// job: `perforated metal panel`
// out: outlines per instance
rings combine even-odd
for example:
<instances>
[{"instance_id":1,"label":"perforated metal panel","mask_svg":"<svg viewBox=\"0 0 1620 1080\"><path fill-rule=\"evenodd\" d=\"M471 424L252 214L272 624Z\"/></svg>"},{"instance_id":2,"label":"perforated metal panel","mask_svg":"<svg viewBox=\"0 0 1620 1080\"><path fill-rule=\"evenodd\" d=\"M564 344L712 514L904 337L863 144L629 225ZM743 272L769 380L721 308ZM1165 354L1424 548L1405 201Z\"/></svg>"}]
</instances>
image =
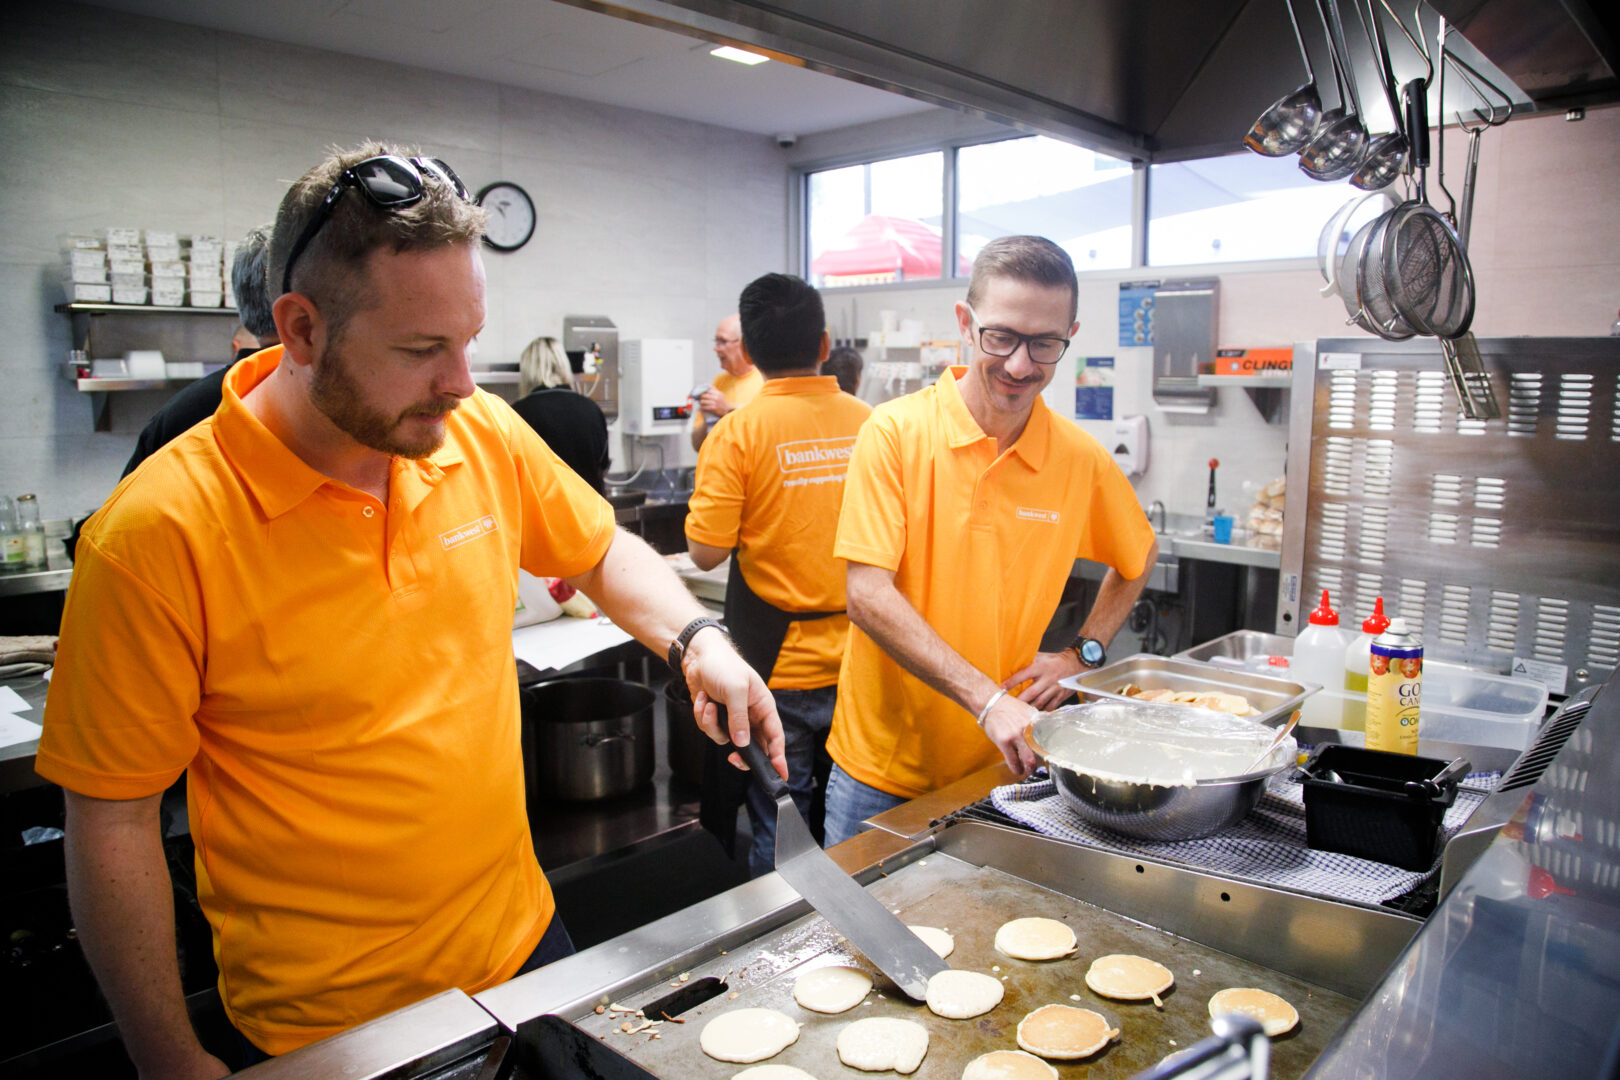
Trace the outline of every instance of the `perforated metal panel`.
<instances>
[{"instance_id":1,"label":"perforated metal panel","mask_svg":"<svg viewBox=\"0 0 1620 1080\"><path fill-rule=\"evenodd\" d=\"M1516 657L1567 666L1569 692L1608 678L1620 664L1620 339L1521 338L1478 342L1504 415L1488 422L1462 418L1434 341L1326 340L1296 345L1277 631L1295 634L1323 588L1329 588L1344 625L1357 626L1381 595L1388 612L1420 627L1427 655L1506 673Z\"/></svg>"}]
</instances>

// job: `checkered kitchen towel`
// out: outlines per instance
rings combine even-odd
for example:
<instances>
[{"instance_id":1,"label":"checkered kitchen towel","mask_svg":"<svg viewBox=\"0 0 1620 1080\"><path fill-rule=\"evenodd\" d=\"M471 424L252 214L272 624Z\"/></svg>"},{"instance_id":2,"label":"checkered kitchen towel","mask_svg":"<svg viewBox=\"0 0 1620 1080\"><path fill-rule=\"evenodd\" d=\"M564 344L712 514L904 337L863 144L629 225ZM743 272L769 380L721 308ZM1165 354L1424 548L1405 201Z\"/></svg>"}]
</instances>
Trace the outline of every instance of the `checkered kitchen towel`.
<instances>
[{"instance_id":1,"label":"checkered kitchen towel","mask_svg":"<svg viewBox=\"0 0 1620 1080\"><path fill-rule=\"evenodd\" d=\"M1213 836L1195 840L1168 842L1137 840L1094 826L1078 817L1057 792L1056 784L1042 772L1027 782L996 788L990 796L995 809L1043 834L1125 855L1138 855L1293 890L1377 905L1411 892L1439 868L1439 855L1429 871L1414 872L1356 857L1308 848L1306 840L1306 820L1302 785L1287 779L1288 771L1273 776L1256 808L1238 823ZM1486 794L1462 788L1441 822L1446 840L1462 826ZM1471 784L1483 787L1493 782L1470 779Z\"/></svg>"}]
</instances>

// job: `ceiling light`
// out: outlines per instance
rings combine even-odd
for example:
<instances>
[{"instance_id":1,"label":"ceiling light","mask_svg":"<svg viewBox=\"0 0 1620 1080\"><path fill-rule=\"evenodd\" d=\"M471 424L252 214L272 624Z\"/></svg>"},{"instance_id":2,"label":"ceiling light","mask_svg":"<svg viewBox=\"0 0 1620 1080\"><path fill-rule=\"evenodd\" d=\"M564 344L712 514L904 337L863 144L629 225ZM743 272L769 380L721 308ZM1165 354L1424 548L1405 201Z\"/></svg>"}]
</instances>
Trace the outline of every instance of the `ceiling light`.
<instances>
[{"instance_id":1,"label":"ceiling light","mask_svg":"<svg viewBox=\"0 0 1620 1080\"><path fill-rule=\"evenodd\" d=\"M750 66L760 64L768 61L768 57L729 46L721 46L710 50L711 55Z\"/></svg>"}]
</instances>

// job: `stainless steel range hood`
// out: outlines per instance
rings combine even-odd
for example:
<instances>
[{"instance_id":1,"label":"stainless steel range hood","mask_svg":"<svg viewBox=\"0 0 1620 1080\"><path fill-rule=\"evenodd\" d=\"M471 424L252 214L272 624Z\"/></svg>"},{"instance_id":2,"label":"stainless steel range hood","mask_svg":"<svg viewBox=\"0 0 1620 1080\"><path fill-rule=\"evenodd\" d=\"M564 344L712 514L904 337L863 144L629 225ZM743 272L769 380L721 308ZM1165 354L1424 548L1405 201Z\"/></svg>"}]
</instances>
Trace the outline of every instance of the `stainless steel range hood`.
<instances>
[{"instance_id":1,"label":"stainless steel range hood","mask_svg":"<svg viewBox=\"0 0 1620 1080\"><path fill-rule=\"evenodd\" d=\"M710 40L766 51L783 60L1141 161L1176 161L1232 151L1259 112L1305 79L1282 0L1017 0L611 0L562 0L578 6ZM1520 107L1543 110L1620 101L1614 15L1598 15L1591 0L1429 0L1420 7L1425 38L1432 43L1439 14L1458 27L1467 41L1453 41L1461 56L1514 93ZM1340 0L1362 95L1373 127L1391 128L1381 95L1374 91L1374 69L1354 0ZM1298 0L1312 58L1325 86L1330 84L1326 45L1311 0ZM1422 61L1399 37L1392 46L1396 71L1403 80L1422 74ZM1448 85L1446 115L1473 104L1461 86L1454 97ZM1395 0L1397 10L1410 20L1410 0Z\"/></svg>"}]
</instances>

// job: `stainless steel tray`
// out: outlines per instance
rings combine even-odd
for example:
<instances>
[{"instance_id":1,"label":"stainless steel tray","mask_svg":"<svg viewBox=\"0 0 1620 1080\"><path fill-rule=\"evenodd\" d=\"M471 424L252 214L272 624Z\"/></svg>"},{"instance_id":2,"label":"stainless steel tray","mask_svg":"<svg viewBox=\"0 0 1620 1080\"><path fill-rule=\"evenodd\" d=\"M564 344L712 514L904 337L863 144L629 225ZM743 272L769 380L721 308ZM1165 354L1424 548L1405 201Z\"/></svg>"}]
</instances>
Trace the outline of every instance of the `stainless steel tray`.
<instances>
[{"instance_id":1,"label":"stainless steel tray","mask_svg":"<svg viewBox=\"0 0 1620 1080\"><path fill-rule=\"evenodd\" d=\"M1291 656L1295 639L1282 635L1246 629L1232 632L1174 654L1174 658L1214 663L1221 666L1242 666L1253 657L1274 655Z\"/></svg>"},{"instance_id":2,"label":"stainless steel tray","mask_svg":"<svg viewBox=\"0 0 1620 1080\"><path fill-rule=\"evenodd\" d=\"M1124 684L1133 683L1146 689L1168 689L1178 691L1213 691L1243 695L1260 714L1252 718L1264 724L1281 723L1308 696L1321 688L1317 685L1226 668L1202 661L1142 653L1120 660L1090 672L1061 680L1060 684L1081 694L1083 698L1098 698L1120 701L1134 700L1117 692Z\"/></svg>"}]
</instances>

